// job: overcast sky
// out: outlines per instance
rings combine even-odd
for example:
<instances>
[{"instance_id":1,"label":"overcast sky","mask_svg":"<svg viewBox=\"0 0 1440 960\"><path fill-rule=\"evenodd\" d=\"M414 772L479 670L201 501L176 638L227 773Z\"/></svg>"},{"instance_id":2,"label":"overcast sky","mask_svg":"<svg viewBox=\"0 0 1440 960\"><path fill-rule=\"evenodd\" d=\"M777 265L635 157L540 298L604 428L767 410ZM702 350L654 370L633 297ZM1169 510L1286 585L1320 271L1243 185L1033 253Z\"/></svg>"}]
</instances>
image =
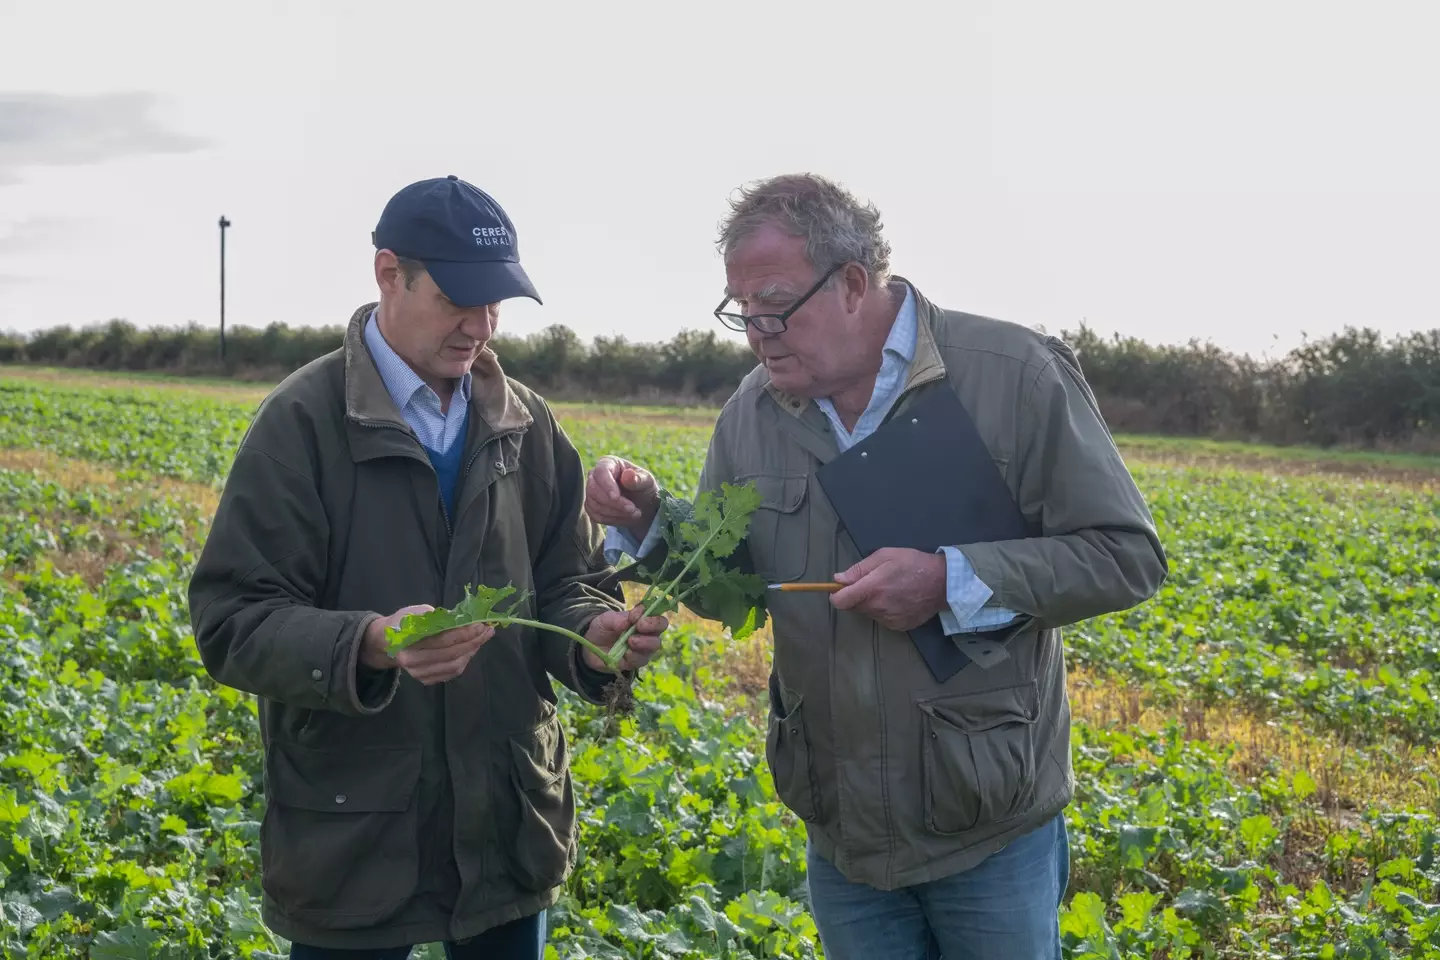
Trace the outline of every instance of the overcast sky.
<instances>
[{"instance_id":1,"label":"overcast sky","mask_svg":"<svg viewBox=\"0 0 1440 960\"><path fill-rule=\"evenodd\" d=\"M603 332L646 341L709 325L725 279L712 241L728 195L742 181L803 169L834 176L881 208L899 271L939 304L1059 330L1089 325L1162 343L1198 338L1261 354L1354 324L1395 332L1440 327L1440 2L1257 0L1190 3L888 0L874 4L731 0L707 3L233 2L0 2L0 329L23 330L124 317L140 325L218 322L218 216L228 216L227 324L338 324L374 293L369 234L386 199L408 181L454 173L492 193L515 219L522 258L546 303L512 302L502 310L502 328L521 333L564 322L587 339Z\"/></svg>"}]
</instances>

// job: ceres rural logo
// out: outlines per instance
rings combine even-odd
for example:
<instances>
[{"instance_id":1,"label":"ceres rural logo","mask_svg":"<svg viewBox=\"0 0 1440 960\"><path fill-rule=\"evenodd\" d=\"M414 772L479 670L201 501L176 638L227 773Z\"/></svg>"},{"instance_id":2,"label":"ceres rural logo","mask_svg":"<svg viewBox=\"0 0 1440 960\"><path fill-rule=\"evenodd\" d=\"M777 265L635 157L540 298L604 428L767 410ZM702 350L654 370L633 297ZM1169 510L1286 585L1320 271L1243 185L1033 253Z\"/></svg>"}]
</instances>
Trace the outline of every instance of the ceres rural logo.
<instances>
[{"instance_id":1,"label":"ceres rural logo","mask_svg":"<svg viewBox=\"0 0 1440 960\"><path fill-rule=\"evenodd\" d=\"M503 227L485 227L475 226L472 231L477 245L484 246L510 245L511 241L507 228Z\"/></svg>"}]
</instances>

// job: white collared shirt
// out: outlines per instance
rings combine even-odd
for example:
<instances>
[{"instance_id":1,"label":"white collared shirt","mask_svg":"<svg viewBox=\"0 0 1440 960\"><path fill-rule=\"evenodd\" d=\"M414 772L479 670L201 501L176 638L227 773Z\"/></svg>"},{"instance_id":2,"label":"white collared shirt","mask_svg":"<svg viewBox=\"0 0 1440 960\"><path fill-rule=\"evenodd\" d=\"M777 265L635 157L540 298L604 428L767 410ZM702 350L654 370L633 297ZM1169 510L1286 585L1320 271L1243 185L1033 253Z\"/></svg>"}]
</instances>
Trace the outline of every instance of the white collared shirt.
<instances>
[{"instance_id":1,"label":"white collared shirt","mask_svg":"<svg viewBox=\"0 0 1440 960\"><path fill-rule=\"evenodd\" d=\"M472 374L468 371L459 379L447 410L442 409L440 398L389 344L380 331L376 313L374 309L366 321L364 332L365 341L388 392L400 413L424 447L438 454L444 454L457 439L462 439L471 395Z\"/></svg>"}]
</instances>

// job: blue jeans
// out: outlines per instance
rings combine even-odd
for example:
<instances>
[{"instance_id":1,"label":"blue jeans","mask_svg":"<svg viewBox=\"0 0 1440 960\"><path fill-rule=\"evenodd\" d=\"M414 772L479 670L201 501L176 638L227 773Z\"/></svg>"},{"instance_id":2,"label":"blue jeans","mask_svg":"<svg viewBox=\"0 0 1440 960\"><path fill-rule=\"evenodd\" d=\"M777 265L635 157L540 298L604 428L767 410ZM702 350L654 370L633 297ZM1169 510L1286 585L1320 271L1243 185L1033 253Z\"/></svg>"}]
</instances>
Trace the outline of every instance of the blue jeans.
<instances>
[{"instance_id":1,"label":"blue jeans","mask_svg":"<svg viewBox=\"0 0 1440 960\"><path fill-rule=\"evenodd\" d=\"M1028 834L1023 835L970 870L941 879L887 892L849 880L811 848L807 857L808 881L812 910L828 960L1052 960L1061 960L1058 913L1069 878L1069 844L1062 814Z\"/></svg>"},{"instance_id":2,"label":"blue jeans","mask_svg":"<svg viewBox=\"0 0 1440 960\"><path fill-rule=\"evenodd\" d=\"M444 944L445 956L451 960L541 960L544 954L546 938L546 912L542 911L537 915L523 918L488 930L462 943ZM291 946L290 960L407 960L414 947L349 950L309 946L297 943Z\"/></svg>"}]
</instances>

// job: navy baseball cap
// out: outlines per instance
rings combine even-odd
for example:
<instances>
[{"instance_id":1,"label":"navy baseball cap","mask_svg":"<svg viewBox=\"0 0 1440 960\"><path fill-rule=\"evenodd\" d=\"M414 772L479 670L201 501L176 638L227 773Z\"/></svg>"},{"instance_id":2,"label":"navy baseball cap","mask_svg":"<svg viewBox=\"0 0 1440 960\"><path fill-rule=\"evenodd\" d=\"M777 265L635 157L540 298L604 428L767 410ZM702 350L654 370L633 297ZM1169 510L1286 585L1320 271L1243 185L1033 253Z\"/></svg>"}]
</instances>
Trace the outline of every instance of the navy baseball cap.
<instances>
[{"instance_id":1,"label":"navy baseball cap","mask_svg":"<svg viewBox=\"0 0 1440 960\"><path fill-rule=\"evenodd\" d=\"M372 237L376 249L389 249L400 257L421 261L442 292L455 304L466 307L480 306L519 296L542 301L519 262L515 228L496 200L474 186L452 175L409 184L394 195L384 208Z\"/></svg>"}]
</instances>

